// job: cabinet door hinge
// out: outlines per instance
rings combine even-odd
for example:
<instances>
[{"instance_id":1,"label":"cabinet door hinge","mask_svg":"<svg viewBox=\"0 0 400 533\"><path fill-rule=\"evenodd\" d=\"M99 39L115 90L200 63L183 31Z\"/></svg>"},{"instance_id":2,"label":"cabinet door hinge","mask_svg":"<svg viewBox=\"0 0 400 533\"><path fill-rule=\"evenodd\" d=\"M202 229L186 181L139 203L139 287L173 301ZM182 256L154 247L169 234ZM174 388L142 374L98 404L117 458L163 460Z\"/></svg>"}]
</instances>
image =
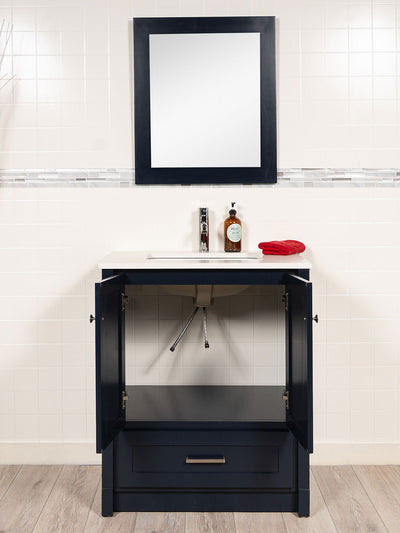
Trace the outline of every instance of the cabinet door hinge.
<instances>
[{"instance_id":1,"label":"cabinet door hinge","mask_svg":"<svg viewBox=\"0 0 400 533\"><path fill-rule=\"evenodd\" d=\"M125 410L126 406L126 403L129 398L129 397L125 390L123 390L122 393L122 410Z\"/></svg>"},{"instance_id":2,"label":"cabinet door hinge","mask_svg":"<svg viewBox=\"0 0 400 533\"><path fill-rule=\"evenodd\" d=\"M288 294L286 291L282 296L282 302L284 303L285 307L285 311L288 311L288 301L289 299Z\"/></svg>"},{"instance_id":3,"label":"cabinet door hinge","mask_svg":"<svg viewBox=\"0 0 400 533\"><path fill-rule=\"evenodd\" d=\"M285 402L285 406L288 411L289 407L289 391L285 389L283 392L282 397L282 398Z\"/></svg>"},{"instance_id":4,"label":"cabinet door hinge","mask_svg":"<svg viewBox=\"0 0 400 533\"><path fill-rule=\"evenodd\" d=\"M121 295L121 309L123 312L126 311L129 301L129 299L127 295L123 293Z\"/></svg>"}]
</instances>

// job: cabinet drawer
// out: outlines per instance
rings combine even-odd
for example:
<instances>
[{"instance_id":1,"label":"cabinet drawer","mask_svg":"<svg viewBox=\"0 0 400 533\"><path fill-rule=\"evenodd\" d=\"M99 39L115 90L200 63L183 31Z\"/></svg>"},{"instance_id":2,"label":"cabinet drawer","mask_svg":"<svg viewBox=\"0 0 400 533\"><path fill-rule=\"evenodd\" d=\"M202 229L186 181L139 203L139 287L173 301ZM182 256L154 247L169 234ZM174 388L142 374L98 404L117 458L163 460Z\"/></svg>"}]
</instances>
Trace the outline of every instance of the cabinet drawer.
<instances>
[{"instance_id":1,"label":"cabinet drawer","mask_svg":"<svg viewBox=\"0 0 400 533\"><path fill-rule=\"evenodd\" d=\"M244 488L269 488L292 489L294 482L294 447L292 434L286 431L177 431L125 431L120 434L117 445L118 461L118 488L141 487L152 487L175 488L183 487Z\"/></svg>"}]
</instances>

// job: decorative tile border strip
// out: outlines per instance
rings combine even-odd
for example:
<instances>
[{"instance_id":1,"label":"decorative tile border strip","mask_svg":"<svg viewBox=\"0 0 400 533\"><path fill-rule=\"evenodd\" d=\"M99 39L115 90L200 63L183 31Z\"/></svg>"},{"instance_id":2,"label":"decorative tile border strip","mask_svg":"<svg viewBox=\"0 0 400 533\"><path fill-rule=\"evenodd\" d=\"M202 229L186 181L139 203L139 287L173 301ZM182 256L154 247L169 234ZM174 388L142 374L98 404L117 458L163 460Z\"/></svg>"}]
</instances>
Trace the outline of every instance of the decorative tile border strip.
<instances>
[{"instance_id":1,"label":"decorative tile border strip","mask_svg":"<svg viewBox=\"0 0 400 533\"><path fill-rule=\"evenodd\" d=\"M130 187L134 186L134 169L28 169L24 170L16 169L0 170L0 186L33 187L81 187L85 188L90 187Z\"/></svg>"},{"instance_id":2,"label":"decorative tile border strip","mask_svg":"<svg viewBox=\"0 0 400 533\"><path fill-rule=\"evenodd\" d=\"M313 187L391 187L400 186L400 169L372 169L340 168L334 169L312 168L305 168L303 169L286 169L278 170L278 185L284 186Z\"/></svg>"},{"instance_id":3,"label":"decorative tile border strip","mask_svg":"<svg viewBox=\"0 0 400 533\"><path fill-rule=\"evenodd\" d=\"M134 180L135 173L133 169L28 169L24 170L16 169L0 170L0 186L15 187L81 187L85 188L92 187L117 187L121 188L134 187L147 187L135 185ZM228 185L234 187L250 187L254 186L262 187L400 187L400 169L358 169L300 168L278 169L278 180L276 184L254 185ZM209 188L217 185L203 185Z\"/></svg>"}]
</instances>

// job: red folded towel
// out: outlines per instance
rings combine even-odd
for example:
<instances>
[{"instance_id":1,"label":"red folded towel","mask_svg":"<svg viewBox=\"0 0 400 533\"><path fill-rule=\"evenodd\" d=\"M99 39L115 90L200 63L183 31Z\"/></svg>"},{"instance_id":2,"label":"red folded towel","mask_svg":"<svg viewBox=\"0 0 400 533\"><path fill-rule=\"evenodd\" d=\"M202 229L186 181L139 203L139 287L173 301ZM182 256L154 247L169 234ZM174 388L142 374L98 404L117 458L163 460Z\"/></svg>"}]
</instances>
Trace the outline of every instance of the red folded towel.
<instances>
[{"instance_id":1,"label":"red folded towel","mask_svg":"<svg viewBox=\"0 0 400 533\"><path fill-rule=\"evenodd\" d=\"M283 241L275 241L263 242L259 243L258 247L262 250L264 255L289 255L303 252L305 250L305 246L302 242L294 240L285 240Z\"/></svg>"}]
</instances>

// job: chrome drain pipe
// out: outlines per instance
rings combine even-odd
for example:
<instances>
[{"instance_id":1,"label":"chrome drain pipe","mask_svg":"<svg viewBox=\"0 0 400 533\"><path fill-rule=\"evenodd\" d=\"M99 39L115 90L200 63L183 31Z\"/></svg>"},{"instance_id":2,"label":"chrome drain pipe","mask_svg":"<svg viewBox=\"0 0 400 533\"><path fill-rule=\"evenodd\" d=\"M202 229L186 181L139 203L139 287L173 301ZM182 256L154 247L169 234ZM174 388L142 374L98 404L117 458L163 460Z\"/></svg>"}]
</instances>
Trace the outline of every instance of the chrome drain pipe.
<instances>
[{"instance_id":1,"label":"chrome drain pipe","mask_svg":"<svg viewBox=\"0 0 400 533\"><path fill-rule=\"evenodd\" d=\"M207 314L206 307L203 307L203 327L205 342L205 348L209 348L208 336L207 331Z\"/></svg>"},{"instance_id":2,"label":"chrome drain pipe","mask_svg":"<svg viewBox=\"0 0 400 533\"><path fill-rule=\"evenodd\" d=\"M198 311L199 307L195 307L194 311L191 314L177 338L173 344L170 348L170 352L171 350L173 352L188 328L191 323L196 315Z\"/></svg>"}]
</instances>

